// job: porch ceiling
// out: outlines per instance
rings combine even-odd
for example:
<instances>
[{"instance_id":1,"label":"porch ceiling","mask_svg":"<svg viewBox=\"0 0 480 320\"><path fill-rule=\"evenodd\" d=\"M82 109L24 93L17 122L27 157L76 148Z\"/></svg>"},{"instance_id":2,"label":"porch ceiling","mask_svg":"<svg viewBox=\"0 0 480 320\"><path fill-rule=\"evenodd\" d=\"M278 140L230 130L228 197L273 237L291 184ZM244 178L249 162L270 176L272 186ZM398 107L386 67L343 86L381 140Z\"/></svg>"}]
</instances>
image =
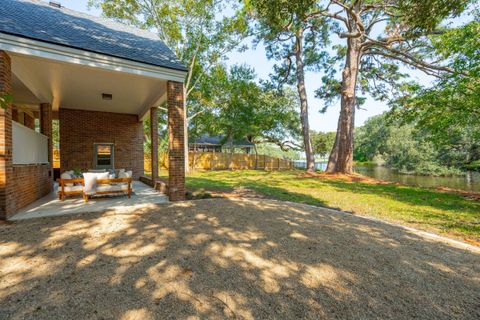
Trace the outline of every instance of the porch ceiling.
<instances>
[{"instance_id":1,"label":"porch ceiling","mask_svg":"<svg viewBox=\"0 0 480 320\"><path fill-rule=\"evenodd\" d=\"M42 102L52 103L54 111L62 108L134 114L143 116L150 107L159 104L166 98L166 80L117 71L114 71L77 64L57 61L25 55L10 53L12 62L13 84L13 95L15 103L21 105L30 105ZM112 100L102 100L102 93L112 94Z\"/></svg>"}]
</instances>

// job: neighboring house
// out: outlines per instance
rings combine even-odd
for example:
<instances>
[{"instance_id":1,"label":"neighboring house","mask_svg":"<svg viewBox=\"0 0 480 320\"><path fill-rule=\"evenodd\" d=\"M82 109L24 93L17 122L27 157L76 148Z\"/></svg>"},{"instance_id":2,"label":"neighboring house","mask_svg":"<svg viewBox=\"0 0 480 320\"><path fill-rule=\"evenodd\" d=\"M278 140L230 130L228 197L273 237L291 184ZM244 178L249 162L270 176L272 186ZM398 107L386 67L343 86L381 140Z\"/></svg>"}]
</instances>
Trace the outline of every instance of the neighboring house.
<instances>
[{"instance_id":1,"label":"neighboring house","mask_svg":"<svg viewBox=\"0 0 480 320\"><path fill-rule=\"evenodd\" d=\"M143 174L143 130L142 121L147 118L157 119L157 106L166 100L168 106L169 128L169 200L180 200L185 198L184 171L184 112L183 83L187 70L167 46L154 34L100 18L77 12L52 4L30 0L0 0L0 94L4 97L13 96L13 103L8 102L0 112L0 218L7 218L19 209L50 192L53 185L52 162L52 119L59 119L61 154L61 171L76 169L85 170L93 168L124 168L133 171L134 180ZM152 146L153 176L158 176L157 143ZM156 122L152 121L152 132L158 132Z\"/></svg>"},{"instance_id":2,"label":"neighboring house","mask_svg":"<svg viewBox=\"0 0 480 320\"><path fill-rule=\"evenodd\" d=\"M241 150L247 154L251 154L253 147L254 149L254 144L245 139L240 140L236 140L229 142L225 137L219 136L215 136L203 135L198 138L189 141L189 151L196 152L230 152L231 149Z\"/></svg>"}]
</instances>

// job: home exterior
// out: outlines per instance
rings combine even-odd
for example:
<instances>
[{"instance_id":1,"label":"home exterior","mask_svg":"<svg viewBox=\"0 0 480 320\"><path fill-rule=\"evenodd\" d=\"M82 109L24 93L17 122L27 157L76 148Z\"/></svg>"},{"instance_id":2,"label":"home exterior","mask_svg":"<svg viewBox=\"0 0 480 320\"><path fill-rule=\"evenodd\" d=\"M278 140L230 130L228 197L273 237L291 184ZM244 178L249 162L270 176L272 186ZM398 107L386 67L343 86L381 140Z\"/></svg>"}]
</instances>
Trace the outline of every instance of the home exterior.
<instances>
[{"instance_id":1,"label":"home exterior","mask_svg":"<svg viewBox=\"0 0 480 320\"><path fill-rule=\"evenodd\" d=\"M0 0L0 98L4 99L0 114L0 218L8 218L21 208L52 191L53 177L52 120L58 120L60 128L60 172L77 169L82 171L99 168L121 168L132 170L134 180L143 175L143 119L157 119L159 105L166 103L168 111L169 159L169 197L171 201L183 200L185 196L184 151L184 90L183 83L186 73L185 67L156 35L104 19L69 10L54 4L31 0ZM152 179L158 176L158 150L157 139L152 139ZM151 136L157 137L157 121L151 121Z\"/></svg>"},{"instance_id":2,"label":"home exterior","mask_svg":"<svg viewBox=\"0 0 480 320\"><path fill-rule=\"evenodd\" d=\"M216 153L223 152L230 152L234 149L239 150L249 155L254 147L254 144L250 142L246 139L242 139L230 141L225 137L221 136L202 135L201 137L191 139L189 142L189 152L212 152Z\"/></svg>"}]
</instances>

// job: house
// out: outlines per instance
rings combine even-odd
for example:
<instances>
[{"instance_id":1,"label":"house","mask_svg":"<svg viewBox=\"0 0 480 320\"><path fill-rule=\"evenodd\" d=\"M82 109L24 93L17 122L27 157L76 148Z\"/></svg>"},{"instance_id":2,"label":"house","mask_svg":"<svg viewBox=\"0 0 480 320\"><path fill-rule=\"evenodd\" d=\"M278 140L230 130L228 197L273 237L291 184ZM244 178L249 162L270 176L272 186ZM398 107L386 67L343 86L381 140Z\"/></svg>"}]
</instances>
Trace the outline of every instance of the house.
<instances>
[{"instance_id":1,"label":"house","mask_svg":"<svg viewBox=\"0 0 480 320\"><path fill-rule=\"evenodd\" d=\"M189 151L194 152L229 152L232 148L243 151L247 154L250 154L255 145L246 139L235 140L230 142L226 138L222 136L217 136L204 135L193 139L189 142Z\"/></svg>"},{"instance_id":2,"label":"house","mask_svg":"<svg viewBox=\"0 0 480 320\"><path fill-rule=\"evenodd\" d=\"M124 168L133 172L133 179L139 179L143 174L143 119L157 119L158 106L166 101L168 109L169 161L169 197L171 201L181 200L185 198L184 151L184 92L183 83L187 70L170 49L154 34L104 19L66 9L57 4L31 0L0 0L0 97L4 100L0 115L0 218L8 218L21 208L52 191L53 186L52 161L52 119L59 119L61 154L60 170L107 168ZM153 174L154 178L158 176L157 143L152 143ZM158 131L156 121L151 121L151 131L155 136Z\"/></svg>"}]
</instances>

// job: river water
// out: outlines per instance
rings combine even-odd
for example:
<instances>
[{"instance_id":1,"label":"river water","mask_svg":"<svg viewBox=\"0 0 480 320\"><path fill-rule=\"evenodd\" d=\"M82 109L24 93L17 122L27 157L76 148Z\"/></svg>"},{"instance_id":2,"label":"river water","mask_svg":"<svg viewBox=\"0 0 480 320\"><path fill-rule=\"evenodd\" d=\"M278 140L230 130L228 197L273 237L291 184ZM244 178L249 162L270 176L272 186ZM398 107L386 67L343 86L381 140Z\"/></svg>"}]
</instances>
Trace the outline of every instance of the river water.
<instances>
[{"instance_id":1,"label":"river water","mask_svg":"<svg viewBox=\"0 0 480 320\"><path fill-rule=\"evenodd\" d=\"M355 166L354 169L357 173L377 179L393 182L397 182L402 184L429 188L444 187L468 191L480 192L480 172L467 172L465 176L439 177L435 176L413 175L401 174L389 168L381 166ZM316 165L317 170L324 170L326 166L326 162L317 162ZM305 167L305 161L296 161L294 166L300 168Z\"/></svg>"}]
</instances>

